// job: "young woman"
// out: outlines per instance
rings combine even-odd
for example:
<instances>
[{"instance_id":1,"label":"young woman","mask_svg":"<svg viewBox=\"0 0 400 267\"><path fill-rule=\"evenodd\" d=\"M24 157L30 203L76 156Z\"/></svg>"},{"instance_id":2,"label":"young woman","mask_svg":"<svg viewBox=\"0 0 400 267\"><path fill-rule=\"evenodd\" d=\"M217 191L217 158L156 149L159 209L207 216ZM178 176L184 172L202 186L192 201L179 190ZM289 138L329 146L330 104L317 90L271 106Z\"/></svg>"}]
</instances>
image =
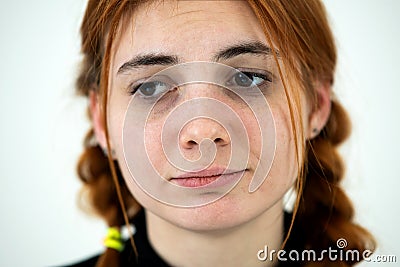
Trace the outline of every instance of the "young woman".
<instances>
[{"instance_id":1,"label":"young woman","mask_svg":"<svg viewBox=\"0 0 400 267\"><path fill-rule=\"evenodd\" d=\"M353 207L339 184L345 171L336 147L349 136L350 124L345 112L332 93L336 56L335 47L322 2L314 0L177 1L90 0L82 23L82 50L84 58L77 84L78 92L90 99L90 117L93 126L85 140L85 149L78 166L79 175L84 183L84 195L95 212L104 218L111 229L105 241L107 249L103 253L76 266L351 266L362 259L362 251L374 249L374 241L367 231L353 222ZM297 196L292 213L283 212L284 195L294 186ZM130 222L135 225L135 234L126 241L121 240L119 229ZM301 257L304 250L315 251L316 258ZM336 249L337 257L327 257L328 249ZM349 252L360 252L360 257L345 256Z\"/></svg>"}]
</instances>

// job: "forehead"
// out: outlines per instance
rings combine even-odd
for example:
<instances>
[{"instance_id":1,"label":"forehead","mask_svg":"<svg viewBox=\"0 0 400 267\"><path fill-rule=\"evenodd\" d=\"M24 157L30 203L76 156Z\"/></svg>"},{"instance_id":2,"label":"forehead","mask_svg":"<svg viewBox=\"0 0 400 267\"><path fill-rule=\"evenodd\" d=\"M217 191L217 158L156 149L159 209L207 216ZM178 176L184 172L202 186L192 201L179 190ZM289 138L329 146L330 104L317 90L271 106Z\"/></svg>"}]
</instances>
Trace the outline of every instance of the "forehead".
<instances>
[{"instance_id":1,"label":"forehead","mask_svg":"<svg viewBox=\"0 0 400 267\"><path fill-rule=\"evenodd\" d=\"M121 28L121 34L119 42L114 46L115 52L115 63L120 63L128 58L138 54L149 53L165 53L177 55L185 61L209 60L215 50L237 41L260 41L265 43L265 37L258 20L246 1L188 1L162 1L140 6Z\"/></svg>"}]
</instances>

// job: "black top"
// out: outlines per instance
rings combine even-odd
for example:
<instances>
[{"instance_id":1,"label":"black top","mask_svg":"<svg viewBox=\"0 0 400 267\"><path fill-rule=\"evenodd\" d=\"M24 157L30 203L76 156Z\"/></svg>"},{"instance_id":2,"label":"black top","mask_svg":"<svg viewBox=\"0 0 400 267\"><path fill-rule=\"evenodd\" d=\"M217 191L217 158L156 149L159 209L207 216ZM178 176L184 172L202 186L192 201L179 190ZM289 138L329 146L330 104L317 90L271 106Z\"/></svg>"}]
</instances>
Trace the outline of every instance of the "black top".
<instances>
[{"instance_id":1,"label":"black top","mask_svg":"<svg viewBox=\"0 0 400 267\"><path fill-rule=\"evenodd\" d=\"M134 238L136 247L138 252L138 261L136 262L133 248L129 239L125 243L125 248L120 254L120 266L150 267L168 267L167 263L158 255L149 242L147 235L145 216L144 211L141 211L135 218L134 223L136 230ZM290 250L295 249L299 250L303 248L303 243L304 239L301 237L294 237L292 234L286 245L285 250ZM65 266L66 267L95 267L100 255L96 255L81 262ZM285 213L284 220L285 218L285 232L287 232L291 222L291 214ZM295 263L286 261L288 262L280 262L279 267L294 266L300 266L299 262Z\"/></svg>"}]
</instances>

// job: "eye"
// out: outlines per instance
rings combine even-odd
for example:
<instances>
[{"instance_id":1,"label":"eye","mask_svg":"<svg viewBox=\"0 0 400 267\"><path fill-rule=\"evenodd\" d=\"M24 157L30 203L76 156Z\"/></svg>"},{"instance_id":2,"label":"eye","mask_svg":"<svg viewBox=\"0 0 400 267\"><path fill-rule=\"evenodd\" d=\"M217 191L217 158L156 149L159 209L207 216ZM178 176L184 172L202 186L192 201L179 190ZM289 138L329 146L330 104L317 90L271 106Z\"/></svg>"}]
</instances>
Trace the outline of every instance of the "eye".
<instances>
[{"instance_id":1,"label":"eye","mask_svg":"<svg viewBox=\"0 0 400 267\"><path fill-rule=\"evenodd\" d=\"M161 94L171 89L173 87L169 84L161 81L149 81L140 84L136 86L132 89L131 94L133 94L137 93L144 97L153 97Z\"/></svg>"},{"instance_id":2,"label":"eye","mask_svg":"<svg viewBox=\"0 0 400 267\"><path fill-rule=\"evenodd\" d=\"M253 86L259 86L263 84L266 81L272 82L271 78L268 75L260 73L254 72L236 72L228 82L228 86L248 87Z\"/></svg>"}]
</instances>

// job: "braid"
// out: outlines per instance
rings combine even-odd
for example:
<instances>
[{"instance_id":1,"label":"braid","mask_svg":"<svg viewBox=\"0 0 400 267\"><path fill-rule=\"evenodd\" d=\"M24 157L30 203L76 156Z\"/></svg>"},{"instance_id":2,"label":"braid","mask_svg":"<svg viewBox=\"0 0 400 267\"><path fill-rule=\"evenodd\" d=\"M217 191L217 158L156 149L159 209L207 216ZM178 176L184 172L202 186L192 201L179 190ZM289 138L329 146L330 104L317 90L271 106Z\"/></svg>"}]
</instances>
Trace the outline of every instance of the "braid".
<instances>
[{"instance_id":1,"label":"braid","mask_svg":"<svg viewBox=\"0 0 400 267\"><path fill-rule=\"evenodd\" d=\"M79 160L77 169L80 180L85 184L80 193L81 199L80 206L85 210L90 211L104 218L108 226L120 226L124 224L122 213L117 197L114 183L112 179L107 157L104 154L100 146L91 146L86 140L85 149ZM130 207L135 206L136 202L127 188L118 168L117 167L118 176L121 189L124 200ZM93 135L92 130L87 135L87 139ZM89 202L86 205L85 201Z\"/></svg>"},{"instance_id":2,"label":"braid","mask_svg":"<svg viewBox=\"0 0 400 267\"><path fill-rule=\"evenodd\" d=\"M113 226L118 227L125 225L123 214L118 198L117 193L113 179L111 175L110 168L107 157L99 146L93 146L90 141L93 137L93 132L91 129L85 139L85 149L79 160L77 168L79 177L84 184L80 192L80 200L79 205L85 210L98 215L104 219L109 227ZM135 216L140 207L129 191L118 168L118 164L115 164L119 183L121 189L121 193L131 219ZM119 258L119 254L116 250L107 248L97 263L97 267L106 266L118 266Z\"/></svg>"},{"instance_id":3,"label":"braid","mask_svg":"<svg viewBox=\"0 0 400 267\"><path fill-rule=\"evenodd\" d=\"M332 100L332 110L330 118L324 129L318 137L307 144L308 156L307 170L304 187L299 207L297 221L298 224L297 229L301 229L305 237L305 248L310 247L318 250L327 249L328 247L337 248L336 241L341 238L346 239L347 245L343 250L358 250L361 254L366 249L370 249L368 241L372 239L368 232L358 225L353 222L354 210L352 204L343 190L340 184L344 174L344 165L337 150L338 145L342 143L348 136L350 132L350 122L346 113L342 107L336 102ZM360 260L345 259L346 261L337 262L338 266L352 266L358 261L362 260L360 256ZM315 266L327 266L330 262L315 262L304 265L308 267Z\"/></svg>"}]
</instances>

